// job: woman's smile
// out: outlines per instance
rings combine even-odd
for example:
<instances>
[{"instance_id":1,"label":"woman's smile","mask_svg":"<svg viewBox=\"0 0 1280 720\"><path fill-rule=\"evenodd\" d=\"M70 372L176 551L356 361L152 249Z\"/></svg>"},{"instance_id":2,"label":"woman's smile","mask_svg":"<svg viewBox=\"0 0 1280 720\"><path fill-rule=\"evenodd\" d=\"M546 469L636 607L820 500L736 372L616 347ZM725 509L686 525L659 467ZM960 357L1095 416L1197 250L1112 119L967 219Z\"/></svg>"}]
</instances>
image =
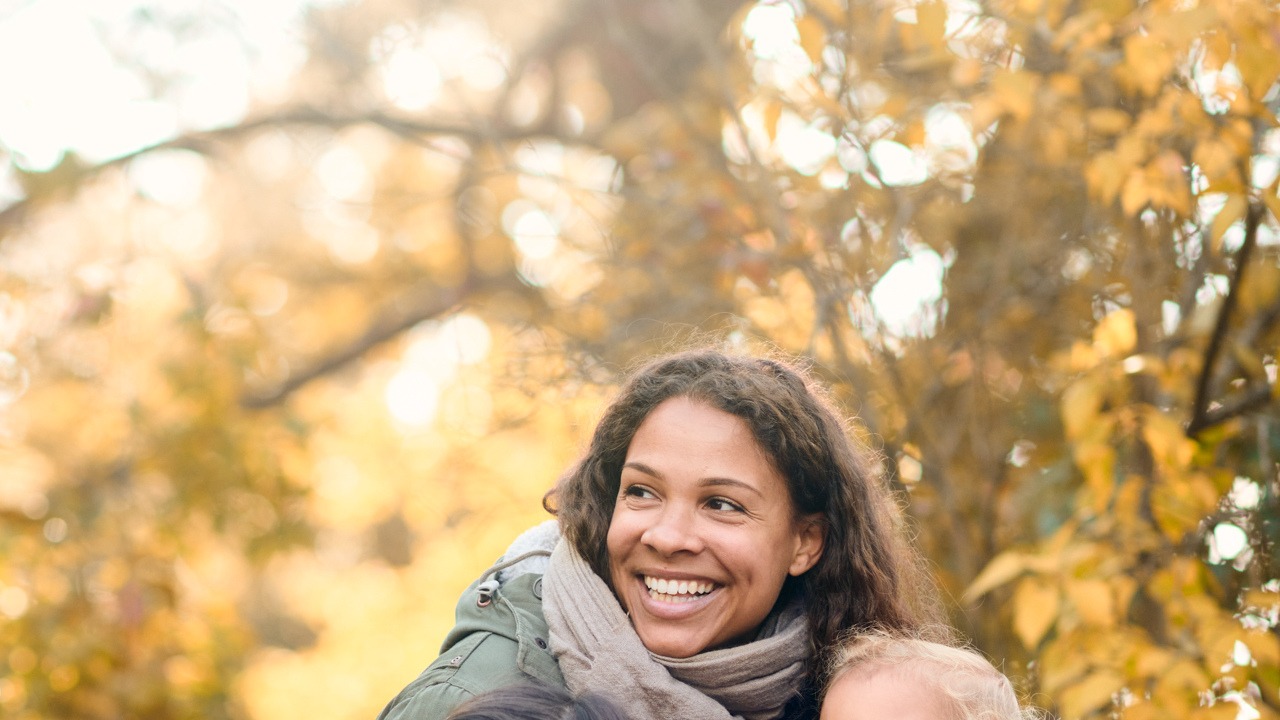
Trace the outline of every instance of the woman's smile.
<instances>
[{"instance_id":1,"label":"woman's smile","mask_svg":"<svg viewBox=\"0 0 1280 720\"><path fill-rule=\"evenodd\" d=\"M672 581L673 588L665 585L665 581L646 577L641 580L646 586L647 593L640 595L643 611L654 616L669 619L680 619L700 612L713 602L716 590L719 586L712 584L701 584L701 591L690 588L686 582L683 592L678 583Z\"/></svg>"},{"instance_id":2,"label":"woman's smile","mask_svg":"<svg viewBox=\"0 0 1280 720\"><path fill-rule=\"evenodd\" d=\"M660 601L677 601L681 598L689 599L705 595L710 592L716 587L715 583L709 582L668 579L645 575L642 579L650 592L650 596Z\"/></svg>"},{"instance_id":3,"label":"woman's smile","mask_svg":"<svg viewBox=\"0 0 1280 720\"><path fill-rule=\"evenodd\" d=\"M659 655L682 657L749 639L773 608L787 576L801 574L815 564L821 551L822 531L806 519L796 518L785 482L741 418L681 396L661 403L641 424L628 447L617 501L607 537L612 585L645 647Z\"/></svg>"}]
</instances>

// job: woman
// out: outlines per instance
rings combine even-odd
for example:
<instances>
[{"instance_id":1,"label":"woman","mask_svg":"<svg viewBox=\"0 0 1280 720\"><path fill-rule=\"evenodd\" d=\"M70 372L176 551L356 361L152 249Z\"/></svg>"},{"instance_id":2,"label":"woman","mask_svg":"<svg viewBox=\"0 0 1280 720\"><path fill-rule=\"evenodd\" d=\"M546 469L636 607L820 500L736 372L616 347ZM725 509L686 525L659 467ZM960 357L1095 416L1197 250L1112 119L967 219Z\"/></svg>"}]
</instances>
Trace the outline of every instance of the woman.
<instances>
[{"instance_id":1,"label":"woman","mask_svg":"<svg viewBox=\"0 0 1280 720\"><path fill-rule=\"evenodd\" d=\"M516 570L529 562L516 548L470 588L458 605L458 624L445 641L442 656L387 706L380 717L386 720L443 718L450 708L485 690L532 679L607 696L635 717L742 718L796 718L817 716L816 690L833 651L849 628L911 629L935 620L918 562L895 520L895 509L865 450L855 449L838 417L799 371L777 361L694 350L654 360L631 377L602 417L583 460L548 494L559 524L538 527L521 540L553 549L543 574Z\"/></svg>"}]
</instances>

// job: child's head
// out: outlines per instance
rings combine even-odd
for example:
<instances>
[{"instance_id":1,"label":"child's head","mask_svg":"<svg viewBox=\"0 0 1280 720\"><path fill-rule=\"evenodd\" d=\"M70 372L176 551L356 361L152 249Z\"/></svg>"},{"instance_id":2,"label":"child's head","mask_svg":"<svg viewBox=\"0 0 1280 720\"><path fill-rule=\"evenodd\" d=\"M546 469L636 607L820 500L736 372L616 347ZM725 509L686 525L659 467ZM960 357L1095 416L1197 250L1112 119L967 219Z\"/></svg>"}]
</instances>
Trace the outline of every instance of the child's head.
<instances>
[{"instance_id":1,"label":"child's head","mask_svg":"<svg viewBox=\"0 0 1280 720\"><path fill-rule=\"evenodd\" d=\"M455 708L448 716L447 720L628 720L627 716L610 701L599 695L588 694L575 698L562 688L541 684L524 684L500 688L480 694Z\"/></svg>"},{"instance_id":2,"label":"child's head","mask_svg":"<svg viewBox=\"0 0 1280 720\"><path fill-rule=\"evenodd\" d=\"M882 718L901 720L1022 720L1026 717L1007 678L976 652L930 641L881 633L853 635L835 655L821 711L821 720L871 720Z\"/></svg>"}]
</instances>

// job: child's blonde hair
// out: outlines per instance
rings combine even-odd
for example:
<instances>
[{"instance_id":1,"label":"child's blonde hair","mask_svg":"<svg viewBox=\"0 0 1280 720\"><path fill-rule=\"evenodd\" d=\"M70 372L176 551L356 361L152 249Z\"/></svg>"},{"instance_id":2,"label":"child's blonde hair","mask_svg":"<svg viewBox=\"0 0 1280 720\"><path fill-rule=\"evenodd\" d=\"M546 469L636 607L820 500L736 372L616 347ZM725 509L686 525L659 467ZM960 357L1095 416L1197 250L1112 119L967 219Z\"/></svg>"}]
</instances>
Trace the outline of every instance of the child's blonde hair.
<instances>
[{"instance_id":1,"label":"child's blonde hair","mask_svg":"<svg viewBox=\"0 0 1280 720\"><path fill-rule=\"evenodd\" d=\"M950 715L955 720L1031 720L1041 717L1036 710L1022 708L1009 679L976 651L910 636L877 631L851 634L834 654L827 677L827 688L849 672L869 677L876 672L891 672L917 683L934 687L949 705Z\"/></svg>"}]
</instances>

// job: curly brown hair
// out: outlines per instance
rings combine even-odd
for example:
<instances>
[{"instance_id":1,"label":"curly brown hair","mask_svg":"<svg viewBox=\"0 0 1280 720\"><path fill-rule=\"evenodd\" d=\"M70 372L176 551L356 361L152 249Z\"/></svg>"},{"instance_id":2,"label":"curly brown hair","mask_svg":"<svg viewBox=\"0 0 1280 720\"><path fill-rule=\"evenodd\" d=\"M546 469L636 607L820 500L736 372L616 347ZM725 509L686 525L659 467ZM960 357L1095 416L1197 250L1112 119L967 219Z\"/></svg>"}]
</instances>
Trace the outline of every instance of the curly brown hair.
<instances>
[{"instance_id":1,"label":"curly brown hair","mask_svg":"<svg viewBox=\"0 0 1280 720\"><path fill-rule=\"evenodd\" d=\"M822 390L796 365L779 360L700 349L659 357L632 374L603 414L584 457L560 481L543 502L558 517L563 535L603 580L609 581L607 538L628 447L641 422L663 401L682 396L742 418L786 481L796 517L818 513L823 517L824 549L816 565L802 575L787 580L779 600L803 593L811 630L808 674L813 683L820 683L822 671L843 634L854 628L912 629L937 622L939 616L921 560L906 538L898 509L877 467L878 455L869 448L855 444Z\"/></svg>"}]
</instances>

